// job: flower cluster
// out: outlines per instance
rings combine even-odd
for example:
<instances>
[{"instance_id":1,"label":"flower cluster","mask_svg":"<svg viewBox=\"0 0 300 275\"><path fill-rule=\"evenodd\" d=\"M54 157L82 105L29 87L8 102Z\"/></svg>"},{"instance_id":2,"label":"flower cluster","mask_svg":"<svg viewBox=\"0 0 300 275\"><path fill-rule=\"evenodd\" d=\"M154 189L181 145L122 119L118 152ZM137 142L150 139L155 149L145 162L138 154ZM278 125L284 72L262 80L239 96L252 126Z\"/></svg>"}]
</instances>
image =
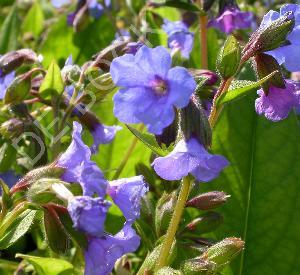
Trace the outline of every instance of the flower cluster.
<instances>
[{"instance_id":1,"label":"flower cluster","mask_svg":"<svg viewBox=\"0 0 300 275\"><path fill-rule=\"evenodd\" d=\"M83 196L70 197L68 203L68 210L72 219L74 227L87 235L88 245L85 251L85 274L92 275L106 275L112 270L117 259L127 253L135 251L138 248L140 239L132 227L132 225L139 216L140 208L140 200L148 190L145 182L142 176L137 176L132 178L122 179L110 182L105 179L103 174L99 167L94 162L90 160L91 152L88 146L83 143L81 136L82 126L78 123L74 121L73 128L72 141L66 152L59 157L56 165L65 169L61 179L67 182L79 182L83 190ZM107 233L104 225L111 203L105 200L106 195L110 196L115 204L120 208L126 220L123 229L115 235Z\"/></svg>"},{"instance_id":2,"label":"flower cluster","mask_svg":"<svg viewBox=\"0 0 300 275\"><path fill-rule=\"evenodd\" d=\"M144 46L139 49L135 55L128 54L115 58L111 64L110 71L114 83L122 88L114 95L114 115L121 121L125 123L143 123L147 125L149 131L155 134L161 134L164 128L170 125L173 121L175 117L174 107L181 108L185 107L189 102L190 97L194 91L196 84L193 78L184 67L177 67L171 68L171 56L165 48L160 46L152 49Z\"/></svg>"},{"instance_id":3,"label":"flower cluster","mask_svg":"<svg viewBox=\"0 0 300 275\"><path fill-rule=\"evenodd\" d=\"M6 90L10 85L14 79L15 77L15 72L13 71L8 74L4 74L0 69L0 99L3 99L5 96Z\"/></svg>"}]
</instances>

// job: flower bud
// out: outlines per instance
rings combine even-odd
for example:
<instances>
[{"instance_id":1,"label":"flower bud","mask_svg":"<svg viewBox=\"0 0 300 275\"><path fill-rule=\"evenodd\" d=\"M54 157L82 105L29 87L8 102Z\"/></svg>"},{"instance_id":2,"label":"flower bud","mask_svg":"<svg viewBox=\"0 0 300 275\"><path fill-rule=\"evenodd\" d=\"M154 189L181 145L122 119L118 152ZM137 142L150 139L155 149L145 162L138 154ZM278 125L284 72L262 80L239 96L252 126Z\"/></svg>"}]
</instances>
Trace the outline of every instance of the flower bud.
<instances>
[{"instance_id":1,"label":"flower bud","mask_svg":"<svg viewBox=\"0 0 300 275\"><path fill-rule=\"evenodd\" d=\"M81 72L81 68L77 65L67 65L61 70L62 78L65 83L70 84L79 80Z\"/></svg>"},{"instance_id":2,"label":"flower bud","mask_svg":"<svg viewBox=\"0 0 300 275\"><path fill-rule=\"evenodd\" d=\"M155 135L155 139L161 148L163 143L164 144L168 147L172 144L174 144L175 143L178 132L178 121L176 118L172 123L172 124L167 127L163 129L163 131L161 135Z\"/></svg>"},{"instance_id":3,"label":"flower bud","mask_svg":"<svg viewBox=\"0 0 300 275\"><path fill-rule=\"evenodd\" d=\"M64 170L63 168L55 166L55 163L50 164L50 165L38 168L33 170L29 172L22 178L11 188L10 193L14 193L19 191L28 189L31 185L39 179L46 178L58 178L63 174Z\"/></svg>"},{"instance_id":4,"label":"flower bud","mask_svg":"<svg viewBox=\"0 0 300 275\"><path fill-rule=\"evenodd\" d=\"M193 258L195 259L191 259L184 261L181 265L180 270L182 271L184 275L193 275L204 274L202 275L212 274L215 269L216 265L212 262L204 259L198 258Z\"/></svg>"},{"instance_id":5,"label":"flower bud","mask_svg":"<svg viewBox=\"0 0 300 275\"><path fill-rule=\"evenodd\" d=\"M31 64L37 62L38 62L38 57L35 52L30 49L21 49L19 50L10 52L0 57L0 69L6 74L7 74L13 71L24 64Z\"/></svg>"},{"instance_id":6,"label":"flower bud","mask_svg":"<svg viewBox=\"0 0 300 275\"><path fill-rule=\"evenodd\" d=\"M199 69L189 69L189 71L192 75L197 83L198 84L200 84L208 86L212 86L216 84L217 83L219 79L218 75L214 72L209 70ZM204 83L202 84L202 80Z\"/></svg>"},{"instance_id":7,"label":"flower bud","mask_svg":"<svg viewBox=\"0 0 300 275\"><path fill-rule=\"evenodd\" d=\"M173 192L170 194L164 193L157 203L155 214L155 224L156 232L158 236L161 236L166 232L170 222L176 201L176 194L177 193Z\"/></svg>"},{"instance_id":8,"label":"flower bud","mask_svg":"<svg viewBox=\"0 0 300 275\"><path fill-rule=\"evenodd\" d=\"M295 25L295 18L293 12L288 12L276 20L275 20L268 25L264 27L260 28L252 34L249 41L244 48L242 54L242 62L246 61L250 58L258 54L275 49L285 44L287 36L293 29Z\"/></svg>"},{"instance_id":9,"label":"flower bud","mask_svg":"<svg viewBox=\"0 0 300 275\"><path fill-rule=\"evenodd\" d=\"M261 79L267 76L273 72L276 71L279 73L274 74L269 80L262 84L262 87L266 95L267 93L268 95L269 88L271 85L279 88L284 89L286 85L282 74L280 66L275 58L270 55L269 55L263 53L256 55L254 58L256 66L256 68L259 79Z\"/></svg>"},{"instance_id":10,"label":"flower bud","mask_svg":"<svg viewBox=\"0 0 300 275\"><path fill-rule=\"evenodd\" d=\"M55 204L50 203L44 205L44 221L46 236L50 247L54 252L59 253L65 253L69 247L70 245L70 239L57 213L55 209Z\"/></svg>"},{"instance_id":11,"label":"flower bud","mask_svg":"<svg viewBox=\"0 0 300 275\"><path fill-rule=\"evenodd\" d=\"M23 101L30 91L31 85L31 71L27 73L23 74L16 77L7 89L6 92L4 99L4 103L7 104L11 104L11 103L15 104L19 103Z\"/></svg>"},{"instance_id":12,"label":"flower bud","mask_svg":"<svg viewBox=\"0 0 300 275\"><path fill-rule=\"evenodd\" d=\"M224 44L219 54L216 62L216 66L219 73L223 79L227 79L234 76L237 72L239 68L241 57L241 51L240 46L238 42L235 37L231 35L227 39Z\"/></svg>"},{"instance_id":13,"label":"flower bud","mask_svg":"<svg viewBox=\"0 0 300 275\"><path fill-rule=\"evenodd\" d=\"M202 254L200 258L206 260L212 261L212 262L216 263L217 267L220 268L224 265L231 261L234 258L243 250L244 246L244 241L238 238L226 238L220 242L208 248L206 252Z\"/></svg>"},{"instance_id":14,"label":"flower bud","mask_svg":"<svg viewBox=\"0 0 300 275\"><path fill-rule=\"evenodd\" d=\"M200 99L193 94L187 107L180 110L180 127L185 139L188 140L192 137L197 138L200 143L206 148L211 147L212 138L212 134L209 122L204 110L202 108Z\"/></svg>"},{"instance_id":15,"label":"flower bud","mask_svg":"<svg viewBox=\"0 0 300 275\"><path fill-rule=\"evenodd\" d=\"M12 139L18 137L24 132L25 126L24 122L20 120L15 118L12 118L7 121L1 124L0 129L0 134L3 136L8 139Z\"/></svg>"},{"instance_id":16,"label":"flower bud","mask_svg":"<svg viewBox=\"0 0 300 275\"><path fill-rule=\"evenodd\" d=\"M205 233L211 232L215 230L220 226L223 221L223 219L222 215L216 212L208 212L195 219L187 225L186 224L185 230L184 228L186 234L184 235L193 236L198 236Z\"/></svg>"},{"instance_id":17,"label":"flower bud","mask_svg":"<svg viewBox=\"0 0 300 275\"><path fill-rule=\"evenodd\" d=\"M223 192L217 191L213 191L205 193L204 193L188 201L186 204L187 207L193 207L202 210L208 210L213 209L219 206L224 204L230 196Z\"/></svg>"}]
</instances>

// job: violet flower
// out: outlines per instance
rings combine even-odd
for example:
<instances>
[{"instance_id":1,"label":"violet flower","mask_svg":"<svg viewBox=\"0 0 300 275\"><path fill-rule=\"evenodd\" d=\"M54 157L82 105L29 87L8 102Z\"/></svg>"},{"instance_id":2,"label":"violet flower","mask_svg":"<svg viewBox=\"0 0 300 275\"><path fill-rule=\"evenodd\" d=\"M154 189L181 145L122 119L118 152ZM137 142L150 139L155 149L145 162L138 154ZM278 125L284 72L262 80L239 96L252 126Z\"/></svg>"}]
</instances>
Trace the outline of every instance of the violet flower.
<instances>
[{"instance_id":1,"label":"violet flower","mask_svg":"<svg viewBox=\"0 0 300 275\"><path fill-rule=\"evenodd\" d=\"M141 197L143 197L148 190L148 188L142 176L137 176L130 178L126 179L122 179L109 182L108 189L107 191L110 196L123 213L124 216L128 222L133 221L139 218L140 208L140 203Z\"/></svg>"},{"instance_id":2,"label":"violet flower","mask_svg":"<svg viewBox=\"0 0 300 275\"><path fill-rule=\"evenodd\" d=\"M166 20L165 20L163 25L162 26L163 30L167 33L168 37L168 47L171 48L173 53L177 51L178 49L183 57L188 59L192 50L194 41L194 35L193 33L189 31L188 26L183 22L179 21L173 22Z\"/></svg>"},{"instance_id":3,"label":"violet flower","mask_svg":"<svg viewBox=\"0 0 300 275\"><path fill-rule=\"evenodd\" d=\"M251 28L253 23L253 14L250 12L243 12L235 5L231 5L233 6L227 6L221 13L218 17L214 19L209 21L208 26L208 27L212 27L216 28L225 33L228 34L232 33L234 30Z\"/></svg>"},{"instance_id":4,"label":"violet flower","mask_svg":"<svg viewBox=\"0 0 300 275\"><path fill-rule=\"evenodd\" d=\"M68 210L72 219L74 228L83 232L84 232L90 236L99 237L103 236L104 230L104 224L108 210L111 204L107 201L105 201L101 198L94 198L87 196L76 196L68 202Z\"/></svg>"},{"instance_id":5,"label":"violet flower","mask_svg":"<svg viewBox=\"0 0 300 275\"><path fill-rule=\"evenodd\" d=\"M199 181L206 182L210 181L217 177L224 168L229 165L229 163L226 158L220 155L213 155L208 153L205 149L195 138L192 138L187 141L182 140L176 145L174 149L170 154L165 157L160 157L156 158L152 164L157 174L162 178L168 180L179 180L186 176L190 173Z\"/></svg>"},{"instance_id":6,"label":"violet flower","mask_svg":"<svg viewBox=\"0 0 300 275\"><path fill-rule=\"evenodd\" d=\"M15 72L13 71L8 74L4 74L1 69L0 72L0 99L3 99L5 97L6 91L6 90L10 85L13 81L15 77Z\"/></svg>"},{"instance_id":7,"label":"violet flower","mask_svg":"<svg viewBox=\"0 0 300 275\"><path fill-rule=\"evenodd\" d=\"M13 171L10 170L5 172L0 173L0 179L3 180L6 185L10 188L21 178L21 176L17 174ZM1 194L1 187L0 189L0 196Z\"/></svg>"},{"instance_id":8,"label":"violet flower","mask_svg":"<svg viewBox=\"0 0 300 275\"><path fill-rule=\"evenodd\" d=\"M82 141L81 136L82 127L78 122L73 122L73 126L72 141L66 152L61 155L57 161L57 165L60 167L66 168L62 176L62 180L69 182L78 182L82 187L84 196L91 196L96 192L100 197L104 197L106 192L107 182L102 172L95 162L90 160L91 156L91 152L88 146Z\"/></svg>"},{"instance_id":9,"label":"violet flower","mask_svg":"<svg viewBox=\"0 0 300 275\"><path fill-rule=\"evenodd\" d=\"M300 42L299 38L300 34L300 5L294 4L287 4L281 7L280 12L277 12L272 10L267 13L264 17L261 23L260 28L264 28L274 21L278 19L282 16L289 12L293 12L295 20L295 25L292 31L288 34L287 39L290 42L289 45L282 46L278 48L271 51L267 52L267 54L271 55L277 60L279 64L283 64L286 68L288 70L292 72L300 71L300 60L299 56L300 48Z\"/></svg>"},{"instance_id":10,"label":"violet flower","mask_svg":"<svg viewBox=\"0 0 300 275\"><path fill-rule=\"evenodd\" d=\"M265 94L262 89L258 91L259 98L257 98L255 102L255 106L256 112L260 115L264 114L266 118L275 122L285 119L288 115L292 108L300 106L300 91L297 91L293 81L289 80L286 80L286 87L283 89L273 86L270 87L268 95Z\"/></svg>"},{"instance_id":11,"label":"violet flower","mask_svg":"<svg viewBox=\"0 0 300 275\"><path fill-rule=\"evenodd\" d=\"M155 134L161 134L164 128L171 124L175 117L174 107L183 108L189 103L189 99L195 88L196 84L193 78L185 68L181 67L177 67L171 68L171 57L167 50L163 47L150 48L143 46L138 51L136 55L126 54L113 60L110 69L111 76L115 84L122 88L114 95L114 115L121 121L125 123L143 123L147 125L149 131Z\"/></svg>"},{"instance_id":12,"label":"violet flower","mask_svg":"<svg viewBox=\"0 0 300 275\"><path fill-rule=\"evenodd\" d=\"M113 236L108 234L100 238L95 238L93 237L89 238L87 250L85 252L85 275L105 275L110 274L113 268L116 261L126 253L134 252L139 246L140 242L140 238L132 228L130 224L125 224L124 228L120 232Z\"/></svg>"}]
</instances>

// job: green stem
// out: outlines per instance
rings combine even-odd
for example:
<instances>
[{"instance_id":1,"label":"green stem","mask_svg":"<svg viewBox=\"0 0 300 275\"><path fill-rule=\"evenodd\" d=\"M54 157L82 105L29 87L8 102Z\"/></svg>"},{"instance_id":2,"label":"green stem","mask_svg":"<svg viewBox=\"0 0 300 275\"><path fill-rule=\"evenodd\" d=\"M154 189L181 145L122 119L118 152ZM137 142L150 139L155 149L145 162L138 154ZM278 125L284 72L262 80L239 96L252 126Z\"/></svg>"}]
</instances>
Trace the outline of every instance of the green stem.
<instances>
[{"instance_id":1,"label":"green stem","mask_svg":"<svg viewBox=\"0 0 300 275\"><path fill-rule=\"evenodd\" d=\"M54 119L58 120L57 121L54 126L54 139L55 139L52 145L53 157L54 160L60 152L60 139L56 140L56 139L59 135L59 115L60 97L54 97L52 102L52 106Z\"/></svg>"},{"instance_id":2,"label":"green stem","mask_svg":"<svg viewBox=\"0 0 300 275\"><path fill-rule=\"evenodd\" d=\"M184 208L189 195L190 189L192 183L189 177L188 176L184 178L183 179L182 184L176 205L166 234L160 253L156 267L156 271L168 264L168 258L176 233L178 229L179 224L181 220Z\"/></svg>"},{"instance_id":3,"label":"green stem","mask_svg":"<svg viewBox=\"0 0 300 275\"><path fill-rule=\"evenodd\" d=\"M200 29L199 27L201 46L201 68L204 69L208 69L208 56L207 37L207 29L208 17L205 15L201 15L200 18Z\"/></svg>"},{"instance_id":4,"label":"green stem","mask_svg":"<svg viewBox=\"0 0 300 275\"><path fill-rule=\"evenodd\" d=\"M134 136L134 137L131 144L126 153L124 157L116 171L112 179L114 180L118 179L120 175L128 161L136 146L138 141L138 138ZM141 125L138 130L141 131L143 130L144 126L145 125Z\"/></svg>"}]
</instances>

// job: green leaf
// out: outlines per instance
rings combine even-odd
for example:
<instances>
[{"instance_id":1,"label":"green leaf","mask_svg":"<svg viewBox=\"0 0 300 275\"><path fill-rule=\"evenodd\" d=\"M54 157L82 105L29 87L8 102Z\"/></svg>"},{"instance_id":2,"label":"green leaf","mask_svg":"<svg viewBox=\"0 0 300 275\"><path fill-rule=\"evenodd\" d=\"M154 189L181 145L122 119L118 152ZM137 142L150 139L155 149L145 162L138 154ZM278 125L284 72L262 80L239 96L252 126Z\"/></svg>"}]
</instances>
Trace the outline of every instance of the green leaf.
<instances>
[{"instance_id":1,"label":"green leaf","mask_svg":"<svg viewBox=\"0 0 300 275\"><path fill-rule=\"evenodd\" d=\"M1 28L0 33L0 53L3 54L9 51L16 50L17 48L18 41L17 40L20 26L20 22L18 17L16 5L15 4L6 18Z\"/></svg>"},{"instance_id":2,"label":"green leaf","mask_svg":"<svg viewBox=\"0 0 300 275\"><path fill-rule=\"evenodd\" d=\"M9 170L14 162L15 162L16 156L16 151L14 147L8 143L5 143L1 146L0 151L0 171L3 172Z\"/></svg>"},{"instance_id":3,"label":"green leaf","mask_svg":"<svg viewBox=\"0 0 300 275\"><path fill-rule=\"evenodd\" d=\"M61 72L59 66L54 62L56 61L52 61L47 71L47 73L40 87L40 95L45 99L51 99L52 94L59 94L63 92L64 88L64 84L61 76Z\"/></svg>"},{"instance_id":4,"label":"green leaf","mask_svg":"<svg viewBox=\"0 0 300 275\"><path fill-rule=\"evenodd\" d=\"M300 262L293 257L299 253L300 212L300 202L298 194L300 193L300 160L299 156L300 150L300 139L299 122L293 113L286 119L276 123L269 121L264 117L256 115L254 105L255 95L244 98L236 104L226 105L214 131L213 152L224 156L229 159L230 164L221 174L219 178L206 187L210 189L215 186L231 195L230 200L218 210L224 215L224 226L221 226L216 235L218 240L229 236L241 237L245 242L245 249L242 256L235 260L233 265L221 274L240 275L275 274L296 274L300 267Z\"/></svg>"},{"instance_id":5,"label":"green leaf","mask_svg":"<svg viewBox=\"0 0 300 275\"><path fill-rule=\"evenodd\" d=\"M246 81L244 80L240 81L236 81L230 86L231 90L221 95L218 99L216 103L217 108L221 105L232 102L256 91L264 83L268 80L275 74L278 72L274 70L274 72L256 82L252 81Z\"/></svg>"},{"instance_id":6,"label":"green leaf","mask_svg":"<svg viewBox=\"0 0 300 275\"><path fill-rule=\"evenodd\" d=\"M170 152L166 150L164 150L160 147L152 134L139 132L139 131L132 127L128 125L126 125L129 130L140 140L148 147L152 150L152 152L159 156L165 156Z\"/></svg>"},{"instance_id":7,"label":"green leaf","mask_svg":"<svg viewBox=\"0 0 300 275\"><path fill-rule=\"evenodd\" d=\"M11 246L12 245L24 235L30 228L34 221L37 211L35 210L31 210L27 209L22 213L15 218L13 222L7 229L4 235L0 240L0 249L5 249Z\"/></svg>"},{"instance_id":8,"label":"green leaf","mask_svg":"<svg viewBox=\"0 0 300 275\"><path fill-rule=\"evenodd\" d=\"M36 0L35 2L30 9L26 16L22 25L22 28L24 32L30 32L36 37L40 34L43 29L44 18L43 11L39 3L39 0Z\"/></svg>"},{"instance_id":9,"label":"green leaf","mask_svg":"<svg viewBox=\"0 0 300 275\"><path fill-rule=\"evenodd\" d=\"M227 38L227 39L224 44L224 45L221 50L217 59L217 64L216 62L218 72L219 72L223 79L227 79L235 75L239 67L241 56L241 51L239 43L233 35L232 35Z\"/></svg>"},{"instance_id":10,"label":"green leaf","mask_svg":"<svg viewBox=\"0 0 300 275\"><path fill-rule=\"evenodd\" d=\"M74 270L73 269L73 265L70 263L62 259L54 258L39 257L28 255L20 254L16 254L16 257L18 257L22 258L26 260L31 264L32 264L34 268L38 275L64 275L73 274Z\"/></svg>"}]
</instances>

